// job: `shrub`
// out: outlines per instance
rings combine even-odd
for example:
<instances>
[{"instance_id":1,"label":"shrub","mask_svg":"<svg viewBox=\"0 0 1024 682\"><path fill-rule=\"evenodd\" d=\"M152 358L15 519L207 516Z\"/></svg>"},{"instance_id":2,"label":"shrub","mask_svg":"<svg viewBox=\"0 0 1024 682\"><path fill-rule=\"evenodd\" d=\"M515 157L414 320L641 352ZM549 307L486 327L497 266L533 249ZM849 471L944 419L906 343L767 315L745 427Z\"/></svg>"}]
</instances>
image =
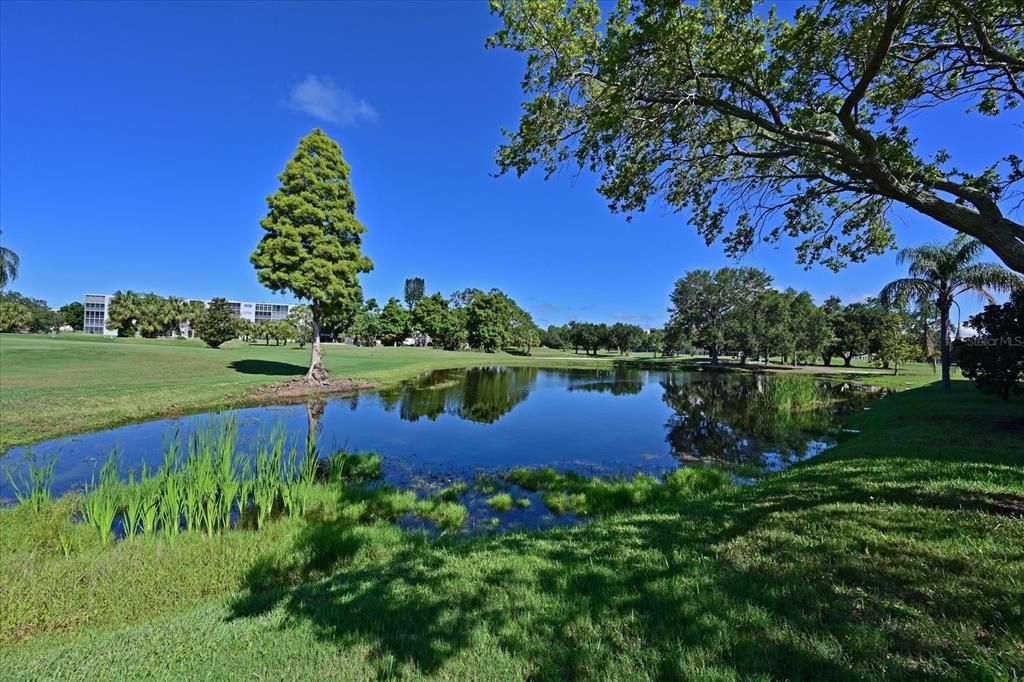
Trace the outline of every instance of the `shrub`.
<instances>
[{"instance_id":1,"label":"shrub","mask_svg":"<svg viewBox=\"0 0 1024 682\"><path fill-rule=\"evenodd\" d=\"M979 333L975 337L959 341L954 349L961 369L965 377L974 380L980 390L997 395L1007 401L1011 394L1024 394L1024 291L1013 292L1009 301L1001 306L991 305L969 319L966 325Z\"/></svg>"},{"instance_id":2,"label":"shrub","mask_svg":"<svg viewBox=\"0 0 1024 682\"><path fill-rule=\"evenodd\" d=\"M217 348L227 341L236 338L238 331L238 318L235 317L227 300L223 298L213 298L208 307L198 318L195 322L196 333L210 348Z\"/></svg>"}]
</instances>

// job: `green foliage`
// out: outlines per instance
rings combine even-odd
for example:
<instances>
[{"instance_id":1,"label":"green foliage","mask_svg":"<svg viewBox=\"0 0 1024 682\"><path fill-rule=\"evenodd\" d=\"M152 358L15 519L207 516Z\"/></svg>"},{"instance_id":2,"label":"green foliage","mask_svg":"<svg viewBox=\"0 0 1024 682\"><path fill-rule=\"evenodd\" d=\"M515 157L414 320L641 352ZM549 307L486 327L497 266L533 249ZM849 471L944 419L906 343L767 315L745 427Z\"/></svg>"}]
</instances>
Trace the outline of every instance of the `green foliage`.
<instances>
[{"instance_id":1,"label":"green foliage","mask_svg":"<svg viewBox=\"0 0 1024 682\"><path fill-rule=\"evenodd\" d=\"M985 248L982 242L964 235L959 235L946 244L930 244L902 249L897 256L899 262L908 264L908 277L895 280L886 285L880 293L881 302L888 307L904 307L909 301L921 305L933 302L939 311L939 329L943 385L949 389L951 359L949 339L950 309L958 297L966 293L971 293L993 303L992 291L1011 291L1024 288L1024 276L1010 271L995 264L976 262ZM894 341L889 338L890 348Z\"/></svg>"},{"instance_id":2,"label":"green foliage","mask_svg":"<svg viewBox=\"0 0 1024 682\"><path fill-rule=\"evenodd\" d=\"M563 336L563 328L556 325L550 325L541 337L541 345L553 349L564 349L568 344Z\"/></svg>"},{"instance_id":3,"label":"green foliage","mask_svg":"<svg viewBox=\"0 0 1024 682\"><path fill-rule=\"evenodd\" d=\"M30 329L33 323L33 318L32 309L22 304L9 302L3 299L0 303L0 332L11 332L26 331Z\"/></svg>"},{"instance_id":4,"label":"green foliage","mask_svg":"<svg viewBox=\"0 0 1024 682\"><path fill-rule=\"evenodd\" d=\"M84 304L78 301L74 301L63 306L58 310L61 317L62 324L73 328L74 330L81 331L84 325Z\"/></svg>"},{"instance_id":5,"label":"green foliage","mask_svg":"<svg viewBox=\"0 0 1024 682\"><path fill-rule=\"evenodd\" d=\"M321 318L342 306L358 305L362 295L358 275L372 270L373 264L361 251L362 234L367 230L355 216L355 198L350 185L350 170L337 143L318 128L300 140L295 154L278 178L282 186L267 198L268 214L260 222L265 233L250 259L256 269L259 281L274 291L289 291L299 298L311 301L313 338L319 334ZM310 374L321 370L318 339L313 345Z\"/></svg>"},{"instance_id":6,"label":"green foliage","mask_svg":"<svg viewBox=\"0 0 1024 682\"><path fill-rule=\"evenodd\" d=\"M4 289L10 282L17 278L20 264L20 259L14 251L4 246L0 245L0 290Z\"/></svg>"},{"instance_id":7,"label":"green foliage","mask_svg":"<svg viewBox=\"0 0 1024 682\"><path fill-rule=\"evenodd\" d=\"M549 467L512 469L504 475L505 480L529 491L539 491L545 505L552 513L562 514L568 511L578 514L607 514L626 509L657 503L672 504L681 499L690 499L726 489L732 485L729 474L715 469L699 467L690 467L671 472L663 482L649 475L639 474L631 478L617 478L587 477L571 472L559 472ZM496 494L500 505L508 504L508 509L491 506L497 511L507 511L513 504L511 494L508 499Z\"/></svg>"},{"instance_id":8,"label":"green foliage","mask_svg":"<svg viewBox=\"0 0 1024 682\"><path fill-rule=\"evenodd\" d=\"M612 343L609 328L605 323L598 324L586 322L577 322L573 321L568 324L568 336L574 348L581 348L588 353L592 353L596 355L599 350L607 347Z\"/></svg>"},{"instance_id":9,"label":"green foliage","mask_svg":"<svg viewBox=\"0 0 1024 682\"><path fill-rule=\"evenodd\" d=\"M493 288L490 292L478 292L466 308L466 320L467 336L470 346L489 352L495 352L508 344L511 338L511 322L515 312L515 305L505 294Z\"/></svg>"},{"instance_id":10,"label":"green foliage","mask_svg":"<svg viewBox=\"0 0 1024 682\"><path fill-rule=\"evenodd\" d=\"M872 353L873 361L880 367L892 368L894 374L898 374L900 366L915 359L919 354L919 350L914 341L913 335L907 332L901 315L897 313L888 313L882 320L880 326L876 331L877 349Z\"/></svg>"},{"instance_id":11,"label":"green foliage","mask_svg":"<svg viewBox=\"0 0 1024 682\"><path fill-rule=\"evenodd\" d=\"M45 300L31 298L14 291L0 292L0 331L28 331L42 333L59 330L63 323L63 318L59 312L51 310L48 304Z\"/></svg>"},{"instance_id":12,"label":"green foliage","mask_svg":"<svg viewBox=\"0 0 1024 682\"><path fill-rule=\"evenodd\" d=\"M424 297L425 289L425 284L422 277L414 277L405 280L404 291L404 300L410 311L414 308L417 302Z\"/></svg>"},{"instance_id":13,"label":"green foliage","mask_svg":"<svg viewBox=\"0 0 1024 682\"><path fill-rule=\"evenodd\" d=\"M626 324L620 322L611 326L609 330L609 337L614 347L618 349L620 355L624 355L637 348L643 343L645 336L645 331L640 326L633 324Z\"/></svg>"},{"instance_id":14,"label":"green foliage","mask_svg":"<svg viewBox=\"0 0 1024 682\"><path fill-rule=\"evenodd\" d=\"M696 346L707 350L712 359L712 364L717 364L719 356L731 341L735 328L734 317L749 309L751 305L770 286L771 278L766 272L753 268L722 268L714 272L702 269L690 271L681 279L677 281L670 297L671 302L669 327L673 329L675 334Z\"/></svg>"},{"instance_id":15,"label":"green foliage","mask_svg":"<svg viewBox=\"0 0 1024 682\"><path fill-rule=\"evenodd\" d=\"M434 494L433 498L438 501L447 502L456 502L468 491L469 487L467 483L463 481L457 481Z\"/></svg>"},{"instance_id":16,"label":"green foliage","mask_svg":"<svg viewBox=\"0 0 1024 682\"><path fill-rule=\"evenodd\" d=\"M96 530L102 542L109 543L113 541L112 526L121 504L122 487L117 477L116 460L116 450L101 467L99 482L94 479L92 483L86 487L85 495L82 502L82 510L83 520Z\"/></svg>"},{"instance_id":17,"label":"green foliage","mask_svg":"<svg viewBox=\"0 0 1024 682\"><path fill-rule=\"evenodd\" d=\"M234 314L230 305L225 298L214 298L210 302L204 314L195 321L195 330L198 336L211 348L217 348L224 343L238 336L238 319Z\"/></svg>"},{"instance_id":18,"label":"green foliage","mask_svg":"<svg viewBox=\"0 0 1024 682\"><path fill-rule=\"evenodd\" d=\"M409 310L402 306L398 298L392 297L385 305L381 312L377 322L379 338L387 345L398 345L412 333L412 315Z\"/></svg>"},{"instance_id":19,"label":"green foliage","mask_svg":"<svg viewBox=\"0 0 1024 682\"><path fill-rule=\"evenodd\" d=\"M1012 220L1013 183L1021 176L1021 160L1016 154L988 161L976 175L956 167L939 140L922 140L911 113L938 107L960 107L989 116L1024 102L1018 80L1024 43L1016 0L981 0L969 3L858 2L847 0L799 6L795 12L753 11L750 1L704 0L693 3L616 3L604 14L598 0L492 0L491 7L502 23L487 44L526 54L522 119L496 155L500 171L522 174L539 165L548 177L567 164L594 172L613 212L639 213L656 201L685 214L708 244L720 240L729 255L741 256L758 243L796 238L797 261L807 266L820 262L835 270L891 248L895 240L887 215L892 203L900 203L987 243L1011 268L1024 273L1024 246L1018 236L1024 227Z\"/></svg>"},{"instance_id":20,"label":"green foliage","mask_svg":"<svg viewBox=\"0 0 1024 682\"><path fill-rule=\"evenodd\" d=\"M959 365L965 377L974 380L980 390L997 395L1004 400L1008 400L1011 394L1024 394L1024 291L1015 291L1004 305L987 305L983 311L968 319L967 326L977 331L975 336L959 341L955 350Z\"/></svg>"},{"instance_id":21,"label":"green foliage","mask_svg":"<svg viewBox=\"0 0 1024 682\"><path fill-rule=\"evenodd\" d=\"M7 478L18 502L28 506L38 512L50 498L56 460L54 457L45 465L38 464L29 447L25 454L27 466L25 471L17 481L8 469L6 472Z\"/></svg>"},{"instance_id":22,"label":"green foliage","mask_svg":"<svg viewBox=\"0 0 1024 682\"><path fill-rule=\"evenodd\" d=\"M377 453L371 452L359 452L351 453L340 451L328 456L328 480L335 483L363 483L379 479L383 473L381 456Z\"/></svg>"},{"instance_id":23,"label":"green foliage","mask_svg":"<svg viewBox=\"0 0 1024 682\"><path fill-rule=\"evenodd\" d=\"M466 342L465 317L463 309L450 307L449 301L438 292L431 296L418 299L413 309L413 323L416 328L429 336L434 346L446 350L460 350Z\"/></svg>"},{"instance_id":24,"label":"green foliage","mask_svg":"<svg viewBox=\"0 0 1024 682\"><path fill-rule=\"evenodd\" d=\"M508 512L514 507L514 499L510 493L506 492L500 492L491 496L486 500L486 504L493 510L496 512Z\"/></svg>"},{"instance_id":25,"label":"green foliage","mask_svg":"<svg viewBox=\"0 0 1024 682\"><path fill-rule=\"evenodd\" d=\"M287 321L290 326L293 337L297 342L301 348L312 340L312 310L308 305L300 304L291 307L287 317Z\"/></svg>"}]
</instances>

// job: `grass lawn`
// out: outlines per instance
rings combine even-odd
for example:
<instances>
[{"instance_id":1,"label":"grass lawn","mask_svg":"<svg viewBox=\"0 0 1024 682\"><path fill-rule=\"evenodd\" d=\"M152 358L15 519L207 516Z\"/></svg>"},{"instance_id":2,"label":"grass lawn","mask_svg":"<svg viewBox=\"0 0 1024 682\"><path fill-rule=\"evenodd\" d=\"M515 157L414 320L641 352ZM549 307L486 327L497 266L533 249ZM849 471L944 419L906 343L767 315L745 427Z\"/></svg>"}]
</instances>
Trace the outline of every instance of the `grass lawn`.
<instances>
[{"instance_id":1,"label":"grass lawn","mask_svg":"<svg viewBox=\"0 0 1024 682\"><path fill-rule=\"evenodd\" d=\"M1024 674L1024 409L1021 402L999 403L958 380L950 392L931 385L890 395L851 419L860 431L825 455L751 486L613 515L573 529L430 541L387 525L359 525L339 518L330 499L306 518L285 518L260 531L237 530L220 535L144 536L107 547L83 535L66 559L55 537L77 532L68 519L76 501L65 498L38 515L25 506L0 512L0 650L4 679L183 679L355 679L394 678L493 679L1013 679Z\"/></svg>"}]
</instances>

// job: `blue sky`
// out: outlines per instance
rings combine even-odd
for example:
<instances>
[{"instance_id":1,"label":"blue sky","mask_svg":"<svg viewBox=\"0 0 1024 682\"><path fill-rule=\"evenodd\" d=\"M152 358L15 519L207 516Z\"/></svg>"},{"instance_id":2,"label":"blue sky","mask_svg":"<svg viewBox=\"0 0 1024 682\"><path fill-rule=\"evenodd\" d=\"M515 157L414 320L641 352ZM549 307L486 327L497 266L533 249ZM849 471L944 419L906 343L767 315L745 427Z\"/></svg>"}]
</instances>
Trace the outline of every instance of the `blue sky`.
<instances>
[{"instance_id":1,"label":"blue sky","mask_svg":"<svg viewBox=\"0 0 1024 682\"><path fill-rule=\"evenodd\" d=\"M718 246L707 248L682 216L654 207L631 223L609 213L591 177L567 171L545 183L539 175L492 178L501 126L513 127L518 119L523 60L515 53L483 49L496 24L483 2L293 3L5 3L0 4L0 221L3 243L21 255L22 271L13 288L57 305L94 293L128 288L171 295L266 300L274 298L257 280L247 257L262 234L258 224L278 175L300 137L318 125L339 141L351 166L359 218L368 226L364 249L377 266L364 280L365 293L382 301L401 294L405 277L424 276L428 291L499 287L521 302L542 325L576 319L635 321L647 326L663 323L671 284L688 269L729 265ZM832 292L847 300L863 298L903 272L892 253L834 274L821 267L807 272L795 264L791 243L759 248L742 262L769 270L778 285L810 290L819 301ZM925 149L948 148L962 167L973 168L1020 146L1019 115L989 120L954 109L915 122ZM907 210L894 215L900 246L951 238L951 230Z\"/></svg>"}]
</instances>

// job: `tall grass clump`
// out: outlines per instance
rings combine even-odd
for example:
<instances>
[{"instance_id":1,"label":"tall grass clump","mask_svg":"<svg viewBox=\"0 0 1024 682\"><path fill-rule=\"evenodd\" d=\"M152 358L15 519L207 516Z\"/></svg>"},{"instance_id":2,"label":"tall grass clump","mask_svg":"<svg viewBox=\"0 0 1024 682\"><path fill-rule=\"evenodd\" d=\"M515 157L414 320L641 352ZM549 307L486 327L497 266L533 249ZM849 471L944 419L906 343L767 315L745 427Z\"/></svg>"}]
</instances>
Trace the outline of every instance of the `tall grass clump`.
<instances>
[{"instance_id":1,"label":"tall grass clump","mask_svg":"<svg viewBox=\"0 0 1024 682\"><path fill-rule=\"evenodd\" d=\"M52 457L47 465L38 465L30 447L26 452L27 468L17 481L10 472L6 471L7 477L19 503L28 505L36 512L40 511L43 505L50 499L56 459Z\"/></svg>"},{"instance_id":2,"label":"tall grass clump","mask_svg":"<svg viewBox=\"0 0 1024 682\"><path fill-rule=\"evenodd\" d=\"M117 468L116 461L117 453L116 448L101 469L98 483L94 477L92 483L86 486L86 491L82 503L82 511L83 519L96 530L104 543L111 542L113 538L112 526L120 506L122 491L122 486L117 476Z\"/></svg>"}]
</instances>

